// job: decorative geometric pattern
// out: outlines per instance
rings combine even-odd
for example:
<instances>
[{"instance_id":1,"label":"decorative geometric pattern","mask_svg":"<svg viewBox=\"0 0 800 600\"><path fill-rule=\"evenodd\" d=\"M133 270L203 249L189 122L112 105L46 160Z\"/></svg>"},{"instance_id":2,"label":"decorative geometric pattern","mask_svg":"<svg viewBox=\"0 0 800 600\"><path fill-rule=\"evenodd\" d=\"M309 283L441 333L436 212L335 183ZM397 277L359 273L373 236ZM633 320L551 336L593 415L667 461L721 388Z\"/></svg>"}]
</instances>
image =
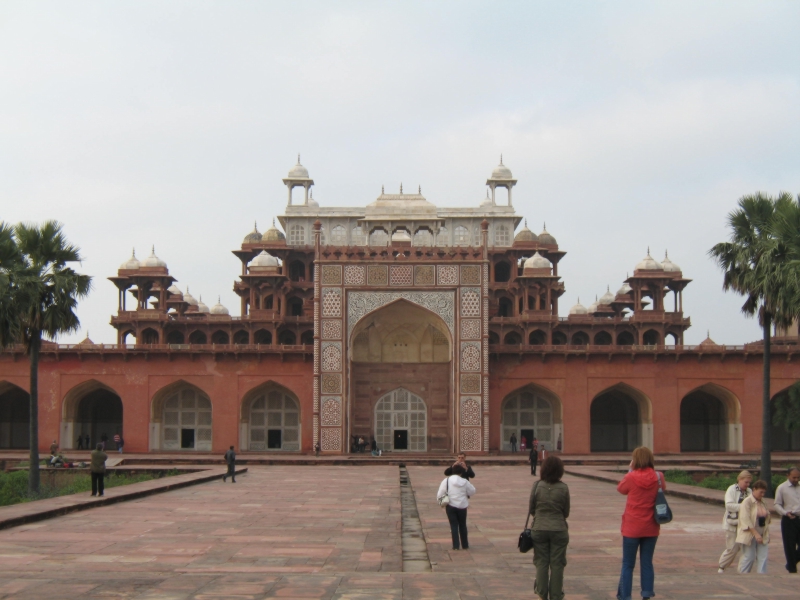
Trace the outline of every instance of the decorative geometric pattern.
<instances>
[{"instance_id":1,"label":"decorative geometric pattern","mask_svg":"<svg viewBox=\"0 0 800 600\"><path fill-rule=\"evenodd\" d=\"M320 431L320 445L322 451L341 451L341 428L322 428Z\"/></svg>"},{"instance_id":2,"label":"decorative geometric pattern","mask_svg":"<svg viewBox=\"0 0 800 600\"><path fill-rule=\"evenodd\" d=\"M437 265L438 277L437 277L439 285L458 285L459 279L458 266L454 265Z\"/></svg>"},{"instance_id":3,"label":"decorative geometric pattern","mask_svg":"<svg viewBox=\"0 0 800 600\"><path fill-rule=\"evenodd\" d=\"M488 453L489 445L489 418L487 414L484 418L484 446L483 450Z\"/></svg>"},{"instance_id":4,"label":"decorative geometric pattern","mask_svg":"<svg viewBox=\"0 0 800 600\"><path fill-rule=\"evenodd\" d=\"M321 370L324 372L341 371L342 365L342 357L341 342L323 342L321 353Z\"/></svg>"},{"instance_id":5,"label":"decorative geometric pattern","mask_svg":"<svg viewBox=\"0 0 800 600\"><path fill-rule=\"evenodd\" d=\"M467 394L479 394L481 390L481 376L476 373L463 373L461 376L461 392Z\"/></svg>"},{"instance_id":6,"label":"decorative geometric pattern","mask_svg":"<svg viewBox=\"0 0 800 600\"><path fill-rule=\"evenodd\" d=\"M388 285L388 270L386 265L369 265L367 272L367 281L368 285Z\"/></svg>"},{"instance_id":7,"label":"decorative geometric pattern","mask_svg":"<svg viewBox=\"0 0 800 600\"><path fill-rule=\"evenodd\" d=\"M481 451L482 447L481 438L481 428L462 428L460 431L461 447L461 451Z\"/></svg>"},{"instance_id":8,"label":"decorative geometric pattern","mask_svg":"<svg viewBox=\"0 0 800 600\"><path fill-rule=\"evenodd\" d=\"M395 286L412 286L412 265L394 265L390 267L390 285Z\"/></svg>"},{"instance_id":9,"label":"decorative geometric pattern","mask_svg":"<svg viewBox=\"0 0 800 600\"><path fill-rule=\"evenodd\" d=\"M321 390L323 394L340 394L342 391L342 379L341 374L335 373L325 373L321 375Z\"/></svg>"},{"instance_id":10,"label":"decorative geometric pattern","mask_svg":"<svg viewBox=\"0 0 800 600\"><path fill-rule=\"evenodd\" d=\"M433 265L419 265L415 267L415 284L419 286L426 285L433 285L435 282L435 270Z\"/></svg>"},{"instance_id":11,"label":"decorative geometric pattern","mask_svg":"<svg viewBox=\"0 0 800 600\"><path fill-rule=\"evenodd\" d=\"M315 447L319 442L319 416L315 414L313 417L313 441Z\"/></svg>"},{"instance_id":12,"label":"decorative geometric pattern","mask_svg":"<svg viewBox=\"0 0 800 600\"><path fill-rule=\"evenodd\" d=\"M484 286L488 286L489 280L489 268L487 264L483 264L483 280Z\"/></svg>"},{"instance_id":13,"label":"decorative geometric pattern","mask_svg":"<svg viewBox=\"0 0 800 600\"><path fill-rule=\"evenodd\" d=\"M342 281L342 265L323 265L322 268L321 283L324 285L341 285Z\"/></svg>"},{"instance_id":14,"label":"decorative geometric pattern","mask_svg":"<svg viewBox=\"0 0 800 600\"><path fill-rule=\"evenodd\" d=\"M481 302L479 288L461 288L461 317L473 317L480 316Z\"/></svg>"},{"instance_id":15,"label":"decorative geometric pattern","mask_svg":"<svg viewBox=\"0 0 800 600\"><path fill-rule=\"evenodd\" d=\"M342 301L341 290L338 288L322 288L322 317L341 317Z\"/></svg>"},{"instance_id":16,"label":"decorative geometric pattern","mask_svg":"<svg viewBox=\"0 0 800 600\"><path fill-rule=\"evenodd\" d=\"M454 306L455 300L453 292L436 291L426 292L409 292L405 291L391 292L363 292L355 291L348 294L347 334L350 335L357 322L367 314L398 299L403 299L427 309L441 317L449 329L450 333L454 335Z\"/></svg>"},{"instance_id":17,"label":"decorative geometric pattern","mask_svg":"<svg viewBox=\"0 0 800 600\"><path fill-rule=\"evenodd\" d=\"M341 426L341 398L337 397L323 397L321 403L321 424L324 426L332 426L336 427Z\"/></svg>"},{"instance_id":18,"label":"decorative geometric pattern","mask_svg":"<svg viewBox=\"0 0 800 600\"><path fill-rule=\"evenodd\" d=\"M479 285L481 282L481 272L480 265L461 265L461 285Z\"/></svg>"},{"instance_id":19,"label":"decorative geometric pattern","mask_svg":"<svg viewBox=\"0 0 800 600\"><path fill-rule=\"evenodd\" d=\"M322 339L341 339L342 335L342 320L322 320Z\"/></svg>"},{"instance_id":20,"label":"decorative geometric pattern","mask_svg":"<svg viewBox=\"0 0 800 600\"><path fill-rule=\"evenodd\" d=\"M351 286L365 285L365 267L358 265L346 265L344 268L344 285Z\"/></svg>"},{"instance_id":21,"label":"decorative geometric pattern","mask_svg":"<svg viewBox=\"0 0 800 600\"><path fill-rule=\"evenodd\" d=\"M462 426L480 426L482 413L481 406L480 397L465 396L461 398L460 414Z\"/></svg>"},{"instance_id":22,"label":"decorative geometric pattern","mask_svg":"<svg viewBox=\"0 0 800 600\"><path fill-rule=\"evenodd\" d=\"M484 377L484 412L487 413L489 412L489 381L488 377Z\"/></svg>"},{"instance_id":23,"label":"decorative geometric pattern","mask_svg":"<svg viewBox=\"0 0 800 600\"><path fill-rule=\"evenodd\" d=\"M472 342L461 342L461 371L481 371L481 357L480 344ZM326 370L324 366L322 370Z\"/></svg>"},{"instance_id":24,"label":"decorative geometric pattern","mask_svg":"<svg viewBox=\"0 0 800 600\"><path fill-rule=\"evenodd\" d=\"M462 339L481 339L481 321L478 319L461 319L461 335Z\"/></svg>"}]
</instances>

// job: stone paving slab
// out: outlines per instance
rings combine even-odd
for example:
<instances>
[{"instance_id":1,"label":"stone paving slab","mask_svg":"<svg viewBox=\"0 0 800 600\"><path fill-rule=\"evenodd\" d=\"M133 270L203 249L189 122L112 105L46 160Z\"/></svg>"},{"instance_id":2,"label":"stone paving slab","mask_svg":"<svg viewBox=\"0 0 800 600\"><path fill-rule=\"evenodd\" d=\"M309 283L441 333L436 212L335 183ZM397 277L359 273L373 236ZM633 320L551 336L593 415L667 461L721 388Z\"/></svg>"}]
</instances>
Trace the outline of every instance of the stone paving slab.
<instances>
[{"instance_id":1,"label":"stone paving slab","mask_svg":"<svg viewBox=\"0 0 800 600\"><path fill-rule=\"evenodd\" d=\"M515 544L524 520L532 478L525 467L483 466L474 482L478 490L469 513L471 550L450 553L449 530L443 510L435 504L435 491L443 476L440 467L408 467L434 570L423 574L401 573L399 470L395 467L276 467L253 467L234 484L217 481L0 531L0 598L142 598L175 599L269 598L338 599L533 599L532 554L519 554ZM797 599L800 580L783 572L780 544L771 543L768 575L716 574L716 562L724 542L719 508L675 497L671 502L677 519L663 530L656 553L656 585L659 599ZM614 598L621 554L619 524L624 500L609 483L567 475L573 503L566 584L568 599L608 600Z\"/></svg>"}]
</instances>

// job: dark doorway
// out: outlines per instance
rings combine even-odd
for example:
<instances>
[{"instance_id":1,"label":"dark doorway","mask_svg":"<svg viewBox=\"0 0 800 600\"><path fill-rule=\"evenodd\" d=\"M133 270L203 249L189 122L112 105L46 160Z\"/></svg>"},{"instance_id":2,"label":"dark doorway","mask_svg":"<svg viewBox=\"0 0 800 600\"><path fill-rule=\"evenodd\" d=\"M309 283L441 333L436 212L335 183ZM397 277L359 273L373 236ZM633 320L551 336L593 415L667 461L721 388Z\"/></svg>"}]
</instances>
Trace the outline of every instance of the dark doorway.
<instances>
[{"instance_id":1,"label":"dark doorway","mask_svg":"<svg viewBox=\"0 0 800 600\"><path fill-rule=\"evenodd\" d=\"M181 449L194 449L195 445L195 429L181 429Z\"/></svg>"},{"instance_id":2,"label":"dark doorway","mask_svg":"<svg viewBox=\"0 0 800 600\"><path fill-rule=\"evenodd\" d=\"M267 444L267 449L282 449L282 430L278 429L268 429Z\"/></svg>"},{"instance_id":3,"label":"dark doorway","mask_svg":"<svg viewBox=\"0 0 800 600\"><path fill-rule=\"evenodd\" d=\"M117 450L112 438L117 433L123 434L123 408L121 400L117 395L107 389L97 389L83 396L79 402L76 416L74 438L79 434L91 436L89 448L93 448L96 444L100 442L103 435L107 436L106 448Z\"/></svg>"},{"instance_id":4,"label":"dark doorway","mask_svg":"<svg viewBox=\"0 0 800 600\"><path fill-rule=\"evenodd\" d=\"M495 267L495 282L509 282L511 275L511 267L509 263L505 262L499 262Z\"/></svg>"},{"instance_id":5,"label":"dark doorway","mask_svg":"<svg viewBox=\"0 0 800 600\"><path fill-rule=\"evenodd\" d=\"M23 449L29 447L29 414L30 402L28 393L15 386L11 386L0 394L0 448L8 449L15 448Z\"/></svg>"},{"instance_id":6,"label":"dark doorway","mask_svg":"<svg viewBox=\"0 0 800 600\"><path fill-rule=\"evenodd\" d=\"M688 394L681 403L680 410L680 426L681 452L719 452L727 450L727 423L725 407L719 399L706 392L699 390Z\"/></svg>"},{"instance_id":7,"label":"dark doorway","mask_svg":"<svg viewBox=\"0 0 800 600\"><path fill-rule=\"evenodd\" d=\"M393 437L393 450L408 450L408 430L394 430Z\"/></svg>"},{"instance_id":8,"label":"dark doorway","mask_svg":"<svg viewBox=\"0 0 800 600\"><path fill-rule=\"evenodd\" d=\"M518 441L521 442L523 436L525 438L528 450L532 447L532 443L534 436L534 429L521 429L520 433L520 437Z\"/></svg>"},{"instance_id":9,"label":"dark doorway","mask_svg":"<svg viewBox=\"0 0 800 600\"><path fill-rule=\"evenodd\" d=\"M498 317L511 317L513 314L513 304L511 300L504 297L505 298L500 298L498 306Z\"/></svg>"},{"instance_id":10,"label":"dark doorway","mask_svg":"<svg viewBox=\"0 0 800 600\"><path fill-rule=\"evenodd\" d=\"M800 451L800 430L796 430L792 432L787 431L784 425L776 423L776 415L777 409L776 404L779 400L784 401L788 400L788 392L784 391L774 396L771 404L772 408L772 422L771 445L773 451L794 452Z\"/></svg>"},{"instance_id":11,"label":"dark doorway","mask_svg":"<svg viewBox=\"0 0 800 600\"><path fill-rule=\"evenodd\" d=\"M613 390L600 395L593 402L590 409L591 429L591 436L590 447L592 452L624 452L631 451L640 445L640 418L638 405L630 396L618 390Z\"/></svg>"}]
</instances>

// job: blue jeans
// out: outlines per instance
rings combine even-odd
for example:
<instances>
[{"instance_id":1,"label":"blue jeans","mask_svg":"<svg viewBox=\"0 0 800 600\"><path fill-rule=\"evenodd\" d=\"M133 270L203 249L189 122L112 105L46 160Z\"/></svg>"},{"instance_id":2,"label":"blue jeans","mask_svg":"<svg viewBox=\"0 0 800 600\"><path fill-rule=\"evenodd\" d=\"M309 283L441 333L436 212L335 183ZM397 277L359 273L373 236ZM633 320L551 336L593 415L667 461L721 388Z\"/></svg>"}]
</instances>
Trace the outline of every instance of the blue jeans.
<instances>
[{"instance_id":1,"label":"blue jeans","mask_svg":"<svg viewBox=\"0 0 800 600\"><path fill-rule=\"evenodd\" d=\"M632 596L633 574L637 553L640 549L640 565L641 597L646 598L654 597L654 571L652 563L657 537L649 537L635 538L623 537L623 553L621 574L617 594L618 600L631 600Z\"/></svg>"}]
</instances>

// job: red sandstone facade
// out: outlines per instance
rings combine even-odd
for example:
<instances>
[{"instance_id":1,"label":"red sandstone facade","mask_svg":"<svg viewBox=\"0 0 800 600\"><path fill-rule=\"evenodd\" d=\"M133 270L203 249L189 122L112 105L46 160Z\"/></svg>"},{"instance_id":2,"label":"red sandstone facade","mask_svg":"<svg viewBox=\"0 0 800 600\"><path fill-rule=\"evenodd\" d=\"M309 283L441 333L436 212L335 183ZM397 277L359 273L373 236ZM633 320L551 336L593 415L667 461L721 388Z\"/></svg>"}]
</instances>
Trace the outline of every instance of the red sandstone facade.
<instances>
[{"instance_id":1,"label":"red sandstone facade","mask_svg":"<svg viewBox=\"0 0 800 600\"><path fill-rule=\"evenodd\" d=\"M243 264L234 288L242 301L238 318L219 304L211 308L176 287L166 265L153 254L142 262L131 257L110 280L119 288L119 307L111 322L118 332L118 345L49 346L43 351L40 372L40 441L43 450L56 438L65 449L122 433L126 451L222 451L232 444L244 452L313 452L316 444L326 453L349 453L354 437L375 438L383 451L492 453L509 449L509 436L536 438L548 448L570 453L625 451L643 443L659 453L710 451L757 452L761 443L761 353L758 344L736 347L718 346L709 339L694 348L682 344L690 321L682 313L682 293L690 281L674 263L645 257L615 295L609 291L589 308L576 303L565 317L559 316L559 299L566 291L557 269L565 254L546 230L537 236L526 227L511 237L521 220L511 208L511 188L517 183L502 163L487 182L492 194L478 209L437 209L420 194L383 194L365 209L320 209L308 194L313 182L299 162L285 181L291 196L281 223L289 238L274 226L262 236L254 230L234 252ZM0 448L26 447L27 360L19 347L0 353ZM800 379L796 338L786 338L774 350L772 389L778 394ZM800 450L800 440L775 429L775 449ZM304 204L292 205L292 188L305 187ZM508 206L497 206L495 191L508 189Z\"/></svg>"}]
</instances>

